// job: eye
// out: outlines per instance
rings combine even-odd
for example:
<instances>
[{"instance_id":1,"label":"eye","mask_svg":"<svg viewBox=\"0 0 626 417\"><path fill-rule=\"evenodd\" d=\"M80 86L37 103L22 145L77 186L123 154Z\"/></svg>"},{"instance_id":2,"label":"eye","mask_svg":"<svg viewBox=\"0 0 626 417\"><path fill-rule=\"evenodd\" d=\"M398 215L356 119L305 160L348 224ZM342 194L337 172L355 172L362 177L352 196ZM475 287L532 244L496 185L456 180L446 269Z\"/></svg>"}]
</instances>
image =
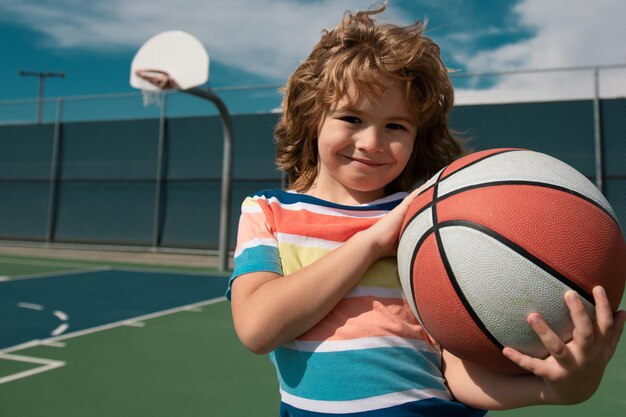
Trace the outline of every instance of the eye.
<instances>
[{"instance_id":1,"label":"eye","mask_svg":"<svg viewBox=\"0 0 626 417\"><path fill-rule=\"evenodd\" d=\"M396 123L390 123L386 125L387 128L393 130L406 130L408 129L404 126L400 124Z\"/></svg>"},{"instance_id":2,"label":"eye","mask_svg":"<svg viewBox=\"0 0 626 417\"><path fill-rule=\"evenodd\" d=\"M340 120L350 124L360 124L361 122L361 121L358 117L354 116L343 116L339 118Z\"/></svg>"}]
</instances>

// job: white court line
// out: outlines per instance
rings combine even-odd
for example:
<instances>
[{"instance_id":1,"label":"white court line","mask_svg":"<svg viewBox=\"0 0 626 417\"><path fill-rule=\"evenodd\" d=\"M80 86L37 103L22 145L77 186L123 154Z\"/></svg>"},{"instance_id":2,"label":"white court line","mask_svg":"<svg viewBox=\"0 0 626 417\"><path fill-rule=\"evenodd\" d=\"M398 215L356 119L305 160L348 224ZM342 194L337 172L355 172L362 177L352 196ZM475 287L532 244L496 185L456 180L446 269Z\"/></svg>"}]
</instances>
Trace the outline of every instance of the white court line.
<instances>
[{"instance_id":1,"label":"white court line","mask_svg":"<svg viewBox=\"0 0 626 417\"><path fill-rule=\"evenodd\" d=\"M140 321L129 320L124 323L124 326L132 327L141 328L145 327L145 323L141 321Z\"/></svg>"},{"instance_id":2,"label":"white court line","mask_svg":"<svg viewBox=\"0 0 626 417\"><path fill-rule=\"evenodd\" d=\"M169 309L145 315L123 320L116 322L70 333L61 336L48 339L44 341L57 341L90 334L115 328L121 326L125 326L130 321L143 321L183 311L189 308L194 308L218 303L226 300L226 297L218 297L218 298ZM0 353L13 351L12 348L8 348L0 351Z\"/></svg>"},{"instance_id":3,"label":"white court line","mask_svg":"<svg viewBox=\"0 0 626 417\"><path fill-rule=\"evenodd\" d=\"M7 259L0 257L0 263L16 264L20 264L40 266L47 266L70 267L92 267L94 263L89 263L78 261L73 262L71 261L42 260L32 259L23 259L18 257L9 259Z\"/></svg>"},{"instance_id":4,"label":"white court line","mask_svg":"<svg viewBox=\"0 0 626 417\"><path fill-rule=\"evenodd\" d=\"M58 310L56 310L52 313L60 320L63 321L67 321L69 317L68 316L67 314L62 311Z\"/></svg>"},{"instance_id":5,"label":"white court line","mask_svg":"<svg viewBox=\"0 0 626 417\"><path fill-rule=\"evenodd\" d=\"M47 342L41 344L44 345L48 347L62 348L66 347L66 343L62 342Z\"/></svg>"},{"instance_id":6,"label":"white court line","mask_svg":"<svg viewBox=\"0 0 626 417\"><path fill-rule=\"evenodd\" d=\"M69 324L65 323L62 323L55 329L49 334L52 336L58 336L63 333L69 328Z\"/></svg>"},{"instance_id":7,"label":"white court line","mask_svg":"<svg viewBox=\"0 0 626 417\"><path fill-rule=\"evenodd\" d=\"M182 271L174 269L160 269L157 267L148 267L140 265L137 265L137 267L131 266L117 267L119 266L110 266L109 269L119 271L137 272L156 273L169 273L177 275L191 275L205 277L226 277L230 276L230 273L226 272L211 271L207 272L198 271L190 270L191 271L182 270Z\"/></svg>"},{"instance_id":8,"label":"white court line","mask_svg":"<svg viewBox=\"0 0 626 417\"><path fill-rule=\"evenodd\" d=\"M89 268L76 270L58 271L46 273L36 274L17 276L12 277L8 281L14 281L30 279L45 278L52 278L61 276L81 274L84 273L94 273L111 270L113 268L107 267L95 267Z\"/></svg>"},{"instance_id":9,"label":"white court line","mask_svg":"<svg viewBox=\"0 0 626 417\"><path fill-rule=\"evenodd\" d=\"M17 345L5 348L0 350L0 358L11 360L17 360L24 359L21 361L36 363L42 363L41 367L0 378L0 384L31 376L43 372L49 371L65 365L66 362L15 355L8 353L40 346L63 347L65 346L64 340L95 333L127 325L131 322L138 322L184 311L202 310L202 307L221 302L226 300L225 296L203 301L144 315L112 323L61 335L53 335L53 337L41 340L33 340ZM108 267L95 267L89 269L70 271L59 271L51 273L29 275L12 278L16 280L20 279L43 278L53 277L66 275L113 270L124 270L132 272L140 269L128 269ZM146 272L152 272L161 273L170 271L154 269ZM196 275L204 275L204 274L189 272L189 274ZM214 274L208 273L207 276L214 276ZM177 271L171 271L173 273L180 273Z\"/></svg>"},{"instance_id":10,"label":"white court line","mask_svg":"<svg viewBox=\"0 0 626 417\"><path fill-rule=\"evenodd\" d=\"M12 352L49 343L95 333L126 325L127 322L132 321L142 321L151 319L184 311L190 308L197 308L218 303L226 300L226 297L218 297L213 299L203 301L169 309L132 318L126 319L116 322L65 334L60 336L39 340L34 340L18 345L1 349L0 354Z\"/></svg>"},{"instance_id":11,"label":"white court line","mask_svg":"<svg viewBox=\"0 0 626 417\"><path fill-rule=\"evenodd\" d=\"M45 310L43 305L24 302L19 302L17 307L41 311ZM57 336L65 332L69 327L69 323L62 323L55 329L49 334L52 336ZM65 312L58 310L53 311L53 315L63 322L68 322L69 316Z\"/></svg>"},{"instance_id":12,"label":"white court line","mask_svg":"<svg viewBox=\"0 0 626 417\"><path fill-rule=\"evenodd\" d=\"M134 272L157 273L161 274L168 273L179 275L191 275L203 277L225 277L229 275L228 273L221 273L214 271L207 272L195 271L180 271L172 269L145 268L140 265L137 268L131 267L98 266L88 268L59 271L37 274L8 277L5 281L13 281L40 278L50 278L60 276L72 275L84 273L95 273L103 271L121 271Z\"/></svg>"},{"instance_id":13,"label":"white court line","mask_svg":"<svg viewBox=\"0 0 626 417\"><path fill-rule=\"evenodd\" d=\"M0 378L0 384L2 384L34 375L52 370L60 367L65 366L65 362L61 361L52 360L32 357L2 353L0 353L0 359L37 364L41 366L25 371L5 376Z\"/></svg>"},{"instance_id":14,"label":"white court line","mask_svg":"<svg viewBox=\"0 0 626 417\"><path fill-rule=\"evenodd\" d=\"M61 343L60 341L111 329L122 326L127 326L131 322L138 322L189 310L218 303L226 300L225 296L213 299L161 311L92 328L74 332L41 340L33 340L25 343L0 350L0 359L14 360L18 361L42 364L44 366L30 370L6 376L0 378L0 384L31 376L39 373L44 372L65 366L66 362L9 354L13 352L39 346L52 346L56 347Z\"/></svg>"},{"instance_id":15,"label":"white court line","mask_svg":"<svg viewBox=\"0 0 626 417\"><path fill-rule=\"evenodd\" d=\"M18 307L23 308L35 310L39 311L43 311L44 307L45 306L37 304L25 302L19 302L17 305Z\"/></svg>"}]
</instances>

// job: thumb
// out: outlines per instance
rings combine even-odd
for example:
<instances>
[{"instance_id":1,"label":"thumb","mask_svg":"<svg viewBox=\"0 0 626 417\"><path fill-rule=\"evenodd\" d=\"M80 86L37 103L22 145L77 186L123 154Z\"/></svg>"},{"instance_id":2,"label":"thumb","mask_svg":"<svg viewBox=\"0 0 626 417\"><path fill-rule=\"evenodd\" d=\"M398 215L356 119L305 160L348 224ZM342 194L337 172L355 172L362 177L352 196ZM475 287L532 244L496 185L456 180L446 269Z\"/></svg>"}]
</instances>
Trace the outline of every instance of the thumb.
<instances>
[{"instance_id":1,"label":"thumb","mask_svg":"<svg viewBox=\"0 0 626 417\"><path fill-rule=\"evenodd\" d=\"M421 192L421 188L419 188L414 190L404 198L402 202L398 205L398 207L402 207L404 211L408 210L408 208L415 199L419 196Z\"/></svg>"},{"instance_id":2,"label":"thumb","mask_svg":"<svg viewBox=\"0 0 626 417\"><path fill-rule=\"evenodd\" d=\"M620 338L623 332L626 319L626 311L620 310L614 315L614 328L613 332L610 347L611 345L611 357L613 354L617 348Z\"/></svg>"}]
</instances>

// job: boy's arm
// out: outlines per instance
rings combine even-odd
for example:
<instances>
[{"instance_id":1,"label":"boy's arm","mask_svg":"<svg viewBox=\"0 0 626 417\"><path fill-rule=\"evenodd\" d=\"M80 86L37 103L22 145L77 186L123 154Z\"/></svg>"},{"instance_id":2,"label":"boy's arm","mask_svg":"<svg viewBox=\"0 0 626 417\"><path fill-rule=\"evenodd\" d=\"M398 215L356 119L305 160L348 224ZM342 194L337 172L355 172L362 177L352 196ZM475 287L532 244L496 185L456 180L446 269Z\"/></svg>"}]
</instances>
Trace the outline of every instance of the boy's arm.
<instances>
[{"instance_id":1,"label":"boy's arm","mask_svg":"<svg viewBox=\"0 0 626 417\"><path fill-rule=\"evenodd\" d=\"M255 353L264 354L287 342L292 340L312 327L324 317L354 286L373 262L378 258L369 241L358 234L341 246L301 270L286 276L268 272L257 272L243 275L234 280L232 287L231 305L234 325L236 331L242 343Z\"/></svg>"},{"instance_id":2,"label":"boy's arm","mask_svg":"<svg viewBox=\"0 0 626 417\"><path fill-rule=\"evenodd\" d=\"M465 362L444 351L444 372L449 388L457 400L478 408L493 409L506 409L541 404L572 404L581 402L591 397L598 387L607 364L614 353L621 335L626 317L626 311L620 311L613 314L604 290L598 286L594 290L594 297L596 305L596 318L595 323L587 314L577 294L572 291L568 292L565 297L574 324L573 339L565 344L535 312L527 320L551 354L545 359L533 358L510 348L504 348L503 353L511 360L532 374L526 375L510 375L494 373L476 365Z\"/></svg>"},{"instance_id":3,"label":"boy's arm","mask_svg":"<svg viewBox=\"0 0 626 417\"><path fill-rule=\"evenodd\" d=\"M233 280L231 296L231 305L234 324L237 334L244 345L255 353L266 353L306 332L328 314L332 309L357 283L367 270L377 259L388 256L395 256L400 228L409 204L417 194L413 193L395 208L369 228L356 234L340 246L306 267L292 274L283 277L275 273L261 272L246 274Z\"/></svg>"}]
</instances>

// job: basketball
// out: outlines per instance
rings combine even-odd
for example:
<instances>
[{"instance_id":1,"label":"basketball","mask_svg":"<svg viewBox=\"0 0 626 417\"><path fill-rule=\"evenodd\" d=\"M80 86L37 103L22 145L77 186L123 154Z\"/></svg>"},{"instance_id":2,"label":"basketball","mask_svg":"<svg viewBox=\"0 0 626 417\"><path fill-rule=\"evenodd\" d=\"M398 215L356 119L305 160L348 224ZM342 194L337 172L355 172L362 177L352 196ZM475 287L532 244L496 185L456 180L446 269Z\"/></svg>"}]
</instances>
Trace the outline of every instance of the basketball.
<instances>
[{"instance_id":1,"label":"basketball","mask_svg":"<svg viewBox=\"0 0 626 417\"><path fill-rule=\"evenodd\" d=\"M433 339L455 356L503 373L525 373L522 369L501 354L502 347L508 346L535 357L544 358L549 354L527 322L529 313L538 312L556 333L566 341L571 340L573 325L563 296L570 289L577 291L590 315L594 312L592 288L599 284L605 288L613 311L617 311L623 294L626 276L626 244L616 216L605 197L583 174L561 161L545 154L523 149L493 149L474 153L461 158L444 168L421 187L419 195L410 207L403 224L398 250L399 275L407 301L420 322Z\"/></svg>"}]
</instances>

